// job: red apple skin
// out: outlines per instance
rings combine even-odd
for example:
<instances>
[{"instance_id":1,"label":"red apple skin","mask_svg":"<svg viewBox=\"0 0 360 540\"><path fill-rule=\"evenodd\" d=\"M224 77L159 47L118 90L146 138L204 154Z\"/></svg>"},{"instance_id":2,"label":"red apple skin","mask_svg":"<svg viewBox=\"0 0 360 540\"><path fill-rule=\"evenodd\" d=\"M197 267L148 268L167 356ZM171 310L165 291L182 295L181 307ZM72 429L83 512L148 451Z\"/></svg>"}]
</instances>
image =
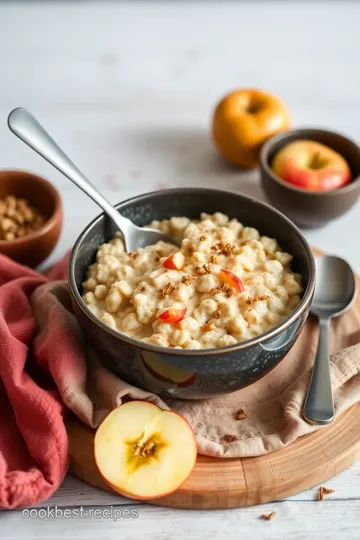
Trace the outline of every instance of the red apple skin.
<instances>
[{"instance_id":1,"label":"red apple skin","mask_svg":"<svg viewBox=\"0 0 360 540\"><path fill-rule=\"evenodd\" d=\"M239 293L243 291L244 289L244 285L241 279L230 271L223 269L221 269L219 273L219 277L221 280Z\"/></svg>"},{"instance_id":2,"label":"red apple skin","mask_svg":"<svg viewBox=\"0 0 360 540\"><path fill-rule=\"evenodd\" d=\"M330 148L318 142L309 140L299 140L288 144L277 153L274 158L272 164L272 170L281 178L285 181L297 187L311 191L328 191L337 189L347 184L351 181L351 171L345 159L339 154Z\"/></svg>"},{"instance_id":3,"label":"red apple skin","mask_svg":"<svg viewBox=\"0 0 360 540\"><path fill-rule=\"evenodd\" d=\"M157 316L158 320L166 324L174 324L180 322L185 316L186 312L186 308L180 309L172 308L168 308L163 312L158 315Z\"/></svg>"},{"instance_id":4,"label":"red apple skin","mask_svg":"<svg viewBox=\"0 0 360 540\"><path fill-rule=\"evenodd\" d=\"M177 490L170 491L165 493L150 497L146 497L136 496L125 491L122 491L116 486L107 480L103 475L99 466L98 466L96 454L94 450L94 455L95 461L98 471L100 475L103 479L106 484L113 490L121 495L134 500L138 500L142 501L149 500L153 500L165 497ZM189 423L183 416L178 413L171 411L172 414L175 414L181 418L189 427L193 435L193 440L196 452L195 455L194 465L189 474L184 480L177 488L178 489L182 486L189 477L191 475L192 471L196 464L197 446L195 435ZM159 408L158 406L150 402L146 402L153 406ZM137 399L133 401L138 401Z\"/></svg>"},{"instance_id":5,"label":"red apple skin","mask_svg":"<svg viewBox=\"0 0 360 540\"><path fill-rule=\"evenodd\" d=\"M141 360L144 366L152 376L160 381L172 384L172 385L176 384L176 387L182 388L190 386L195 383L196 377L196 373L193 373L190 378L184 381L178 382L174 381L163 376L155 372L147 363L144 358L141 357Z\"/></svg>"},{"instance_id":6,"label":"red apple skin","mask_svg":"<svg viewBox=\"0 0 360 540\"><path fill-rule=\"evenodd\" d=\"M185 258L182 252L179 251L172 254L163 262L162 266L168 269L177 270L181 270L183 267L185 262Z\"/></svg>"}]
</instances>

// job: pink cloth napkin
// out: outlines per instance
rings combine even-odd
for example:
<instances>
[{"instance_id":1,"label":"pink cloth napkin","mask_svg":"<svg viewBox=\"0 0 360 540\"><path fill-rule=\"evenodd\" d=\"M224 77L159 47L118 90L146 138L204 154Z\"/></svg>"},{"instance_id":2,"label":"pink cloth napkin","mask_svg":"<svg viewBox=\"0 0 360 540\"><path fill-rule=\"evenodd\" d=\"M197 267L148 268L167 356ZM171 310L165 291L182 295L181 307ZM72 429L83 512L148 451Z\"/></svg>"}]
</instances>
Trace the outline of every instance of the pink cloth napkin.
<instances>
[{"instance_id":1,"label":"pink cloth napkin","mask_svg":"<svg viewBox=\"0 0 360 540\"><path fill-rule=\"evenodd\" d=\"M56 266L47 278L0 255L0 508L14 508L33 504L38 501L49 497L60 484L67 470L67 437L63 419L64 408L54 381L50 375L49 366L57 363L56 343L52 343L51 354L45 359L42 353L44 344L40 336L34 341L37 326L30 301L31 294L49 279L65 278L67 265L65 260Z\"/></svg>"}]
</instances>

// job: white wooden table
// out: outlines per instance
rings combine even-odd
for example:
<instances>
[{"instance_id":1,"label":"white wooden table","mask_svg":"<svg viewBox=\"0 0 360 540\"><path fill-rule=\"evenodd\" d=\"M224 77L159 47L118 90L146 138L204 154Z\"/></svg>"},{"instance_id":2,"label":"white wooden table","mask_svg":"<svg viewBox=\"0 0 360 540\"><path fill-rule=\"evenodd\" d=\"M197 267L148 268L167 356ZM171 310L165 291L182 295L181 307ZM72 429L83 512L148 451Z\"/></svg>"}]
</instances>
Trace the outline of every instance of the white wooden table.
<instances>
[{"instance_id":1,"label":"white wooden table","mask_svg":"<svg viewBox=\"0 0 360 540\"><path fill-rule=\"evenodd\" d=\"M241 173L227 169L217 157L209 138L209 123L212 107L221 95L238 86L260 86L282 96L291 108L295 125L317 125L342 130L360 143L360 42L358 36L360 4L342 1L334 2L223 2L63 2L11 2L0 4L0 167L29 169L49 177L62 192L65 210L65 222L61 239L49 262L54 262L69 249L81 229L99 212L95 204L20 142L6 128L6 116L14 106L25 106L34 112L79 166L114 203L139 193L168 186L207 185L247 193L262 199L257 173ZM62 509L83 506L83 517L57 518L27 518L17 511L1 513L0 538L24 538L148 539L255 539L360 538L360 464L351 469L328 483L336 492L323 503L315 501L316 489L286 500L260 507L223 511L181 511L134 504L127 500L98 491L69 476L56 494L40 507L57 506ZM305 233L313 244L347 258L356 270L360 271L359 227L360 205L344 217L322 229ZM138 511L138 518L119 518L116 522L99 511L110 506L119 513L127 507ZM275 510L278 516L270 522L260 520L258 515ZM92 518L88 516L90 508L99 510Z\"/></svg>"}]
</instances>

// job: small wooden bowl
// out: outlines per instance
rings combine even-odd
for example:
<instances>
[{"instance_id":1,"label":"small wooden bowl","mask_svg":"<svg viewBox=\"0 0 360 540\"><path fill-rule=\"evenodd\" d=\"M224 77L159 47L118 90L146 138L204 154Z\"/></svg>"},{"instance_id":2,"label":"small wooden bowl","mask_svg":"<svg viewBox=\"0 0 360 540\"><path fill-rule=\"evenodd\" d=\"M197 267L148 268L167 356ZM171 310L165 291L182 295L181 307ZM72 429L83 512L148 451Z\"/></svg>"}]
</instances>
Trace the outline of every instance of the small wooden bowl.
<instances>
[{"instance_id":1,"label":"small wooden bowl","mask_svg":"<svg viewBox=\"0 0 360 540\"><path fill-rule=\"evenodd\" d=\"M298 226L306 228L313 228L325 225L329 221L339 217L349 210L357 201L360 195L360 149L358 145L343 135L327 130L308 128L310 129L295 129L275 135L266 142L261 150L260 159L261 179L263 188L268 198L273 205L295 222ZM271 167L272 159L279 150L290 142L303 139L310 139L321 143L335 150L345 158L351 170L352 176L351 183L333 191L320 192L308 191L289 184L274 173Z\"/></svg>"},{"instance_id":2,"label":"small wooden bowl","mask_svg":"<svg viewBox=\"0 0 360 540\"><path fill-rule=\"evenodd\" d=\"M50 254L56 246L60 234L62 223L62 205L60 195L53 185L45 179L34 174L23 171L11 170L4 170L0 172L0 200L10 194L16 197L26 199L29 203L46 217L46 222L40 229L21 238L10 241L0 241L0 253L5 255L18 262L31 267L35 267L42 263Z\"/></svg>"}]
</instances>

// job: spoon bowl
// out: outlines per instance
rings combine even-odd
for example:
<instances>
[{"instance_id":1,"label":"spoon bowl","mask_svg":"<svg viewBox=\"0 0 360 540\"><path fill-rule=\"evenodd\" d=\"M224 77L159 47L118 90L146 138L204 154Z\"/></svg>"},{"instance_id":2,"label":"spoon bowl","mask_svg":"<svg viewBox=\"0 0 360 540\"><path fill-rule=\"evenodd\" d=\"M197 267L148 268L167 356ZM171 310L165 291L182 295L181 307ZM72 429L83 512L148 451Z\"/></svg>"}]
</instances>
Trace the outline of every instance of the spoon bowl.
<instances>
[{"instance_id":1,"label":"spoon bowl","mask_svg":"<svg viewBox=\"0 0 360 540\"><path fill-rule=\"evenodd\" d=\"M74 183L99 205L105 213L116 225L121 232L123 236L126 251L130 252L142 247L162 241L178 245L177 241L171 237L155 229L138 227L130 220L121 215L111 204L90 182L80 171L28 110L23 108L16 108L8 115L8 125L10 130L18 137L58 170Z\"/></svg>"},{"instance_id":2,"label":"spoon bowl","mask_svg":"<svg viewBox=\"0 0 360 540\"><path fill-rule=\"evenodd\" d=\"M356 288L355 275L347 262L339 257L329 256L316 257L316 272L317 278L311 311L319 320L319 341L312 375L304 407L304 417L309 423L318 424L328 424L335 418L331 381L329 336L331 319L344 313L350 308L355 298Z\"/></svg>"},{"instance_id":3,"label":"spoon bowl","mask_svg":"<svg viewBox=\"0 0 360 540\"><path fill-rule=\"evenodd\" d=\"M314 294L311 312L320 318L330 318L338 316L342 314L350 308L355 296L356 283L354 274L350 266L344 259L338 257L325 255L316 258L316 265L317 281Z\"/></svg>"}]
</instances>

